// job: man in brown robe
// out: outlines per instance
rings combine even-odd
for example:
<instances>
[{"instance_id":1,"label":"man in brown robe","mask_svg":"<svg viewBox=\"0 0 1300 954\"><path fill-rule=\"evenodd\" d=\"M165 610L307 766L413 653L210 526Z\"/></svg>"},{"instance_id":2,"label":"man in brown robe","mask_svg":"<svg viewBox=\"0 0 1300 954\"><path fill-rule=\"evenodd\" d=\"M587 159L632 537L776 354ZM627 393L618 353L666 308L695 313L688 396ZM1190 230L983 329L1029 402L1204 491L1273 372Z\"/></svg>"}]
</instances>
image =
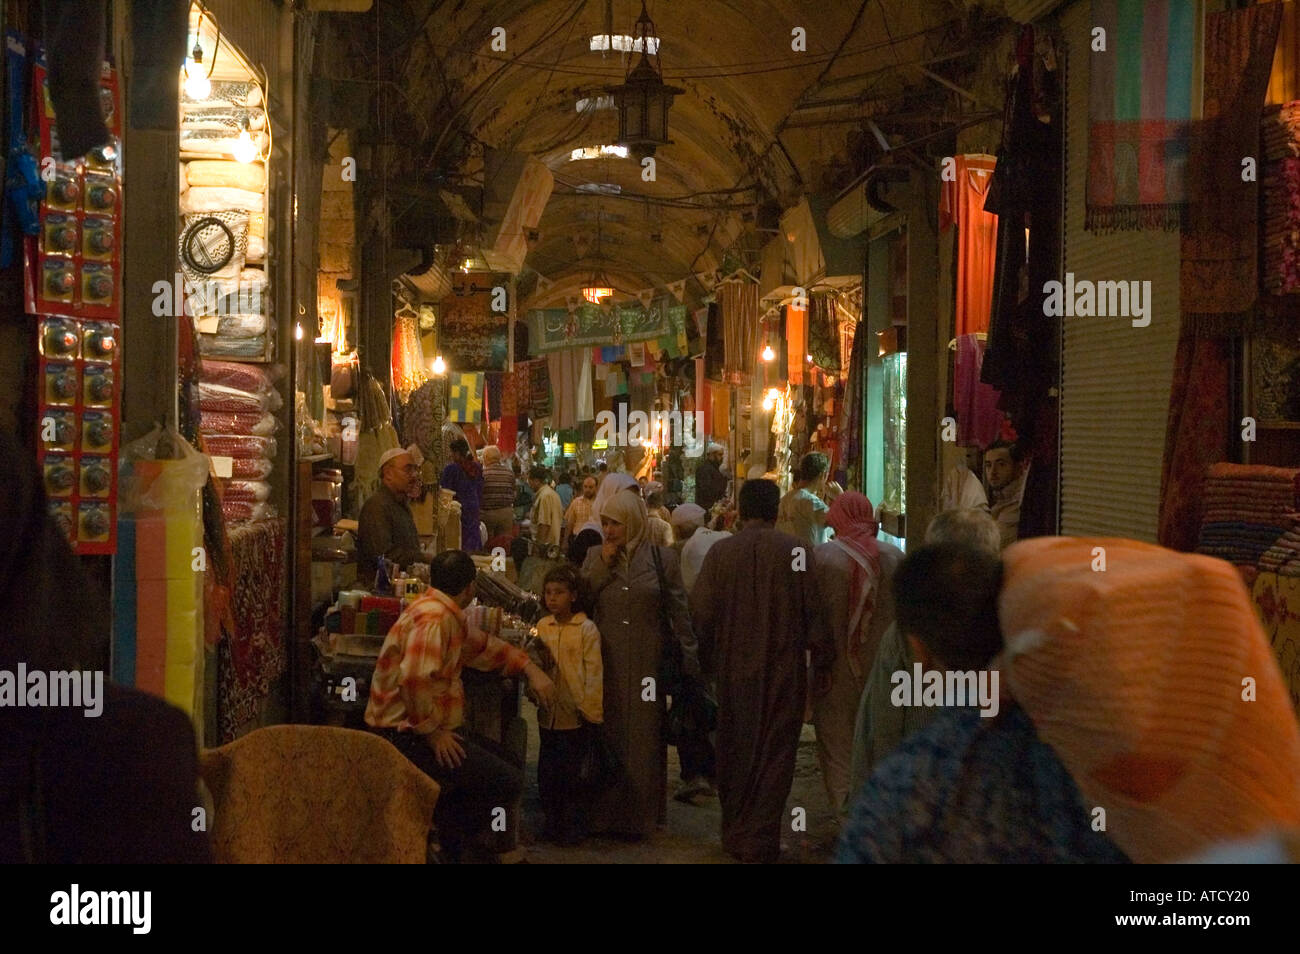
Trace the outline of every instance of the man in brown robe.
<instances>
[{"instance_id":1,"label":"man in brown robe","mask_svg":"<svg viewBox=\"0 0 1300 954\"><path fill-rule=\"evenodd\" d=\"M823 687L833 655L833 638L822 613L812 546L774 528L781 494L772 480L747 480L738 496L742 530L710 548L689 599L705 672L716 676L718 705L717 750L717 785L722 808L722 846L733 856L746 862L772 862L778 858L785 803L791 788L807 693L806 653L811 650L815 684Z\"/></svg>"}]
</instances>

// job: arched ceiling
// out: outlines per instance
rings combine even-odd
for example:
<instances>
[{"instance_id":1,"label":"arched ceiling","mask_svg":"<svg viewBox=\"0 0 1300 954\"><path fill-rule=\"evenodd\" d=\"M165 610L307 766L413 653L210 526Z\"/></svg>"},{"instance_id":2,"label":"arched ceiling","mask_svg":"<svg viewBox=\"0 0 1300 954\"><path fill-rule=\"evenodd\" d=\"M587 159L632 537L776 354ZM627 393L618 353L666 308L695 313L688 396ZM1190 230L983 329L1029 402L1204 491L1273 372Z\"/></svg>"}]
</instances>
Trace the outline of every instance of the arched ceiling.
<instances>
[{"instance_id":1,"label":"arched ceiling","mask_svg":"<svg viewBox=\"0 0 1300 954\"><path fill-rule=\"evenodd\" d=\"M925 65L941 75L966 53L981 17L971 15L969 0L656 0L648 5L659 40L665 82L686 89L669 111L670 143L656 151L656 181L643 182L638 159L605 157L570 162L572 149L616 142L618 114L612 110L576 111L576 102L619 83L641 54L591 52L588 38L605 33L609 14L614 34L633 35L641 0L445 0L434 2L402 1L406 32L413 36L403 66L406 94L428 125L417 132L426 164L481 180L483 146L531 154L555 174L555 185L526 264L553 282L547 301L574 294L597 266L629 293L720 266L726 249L756 252L773 234L758 230L758 206L784 207L824 185L828 172L849 166L846 141L868 116L882 115L918 88L926 88L939 113L962 104L963 97L923 74ZM583 193L581 187L592 182L619 186L618 196ZM792 51L792 30L805 29L807 52ZM491 49L495 27L505 29L506 51ZM892 138L908 130L887 127Z\"/></svg>"}]
</instances>

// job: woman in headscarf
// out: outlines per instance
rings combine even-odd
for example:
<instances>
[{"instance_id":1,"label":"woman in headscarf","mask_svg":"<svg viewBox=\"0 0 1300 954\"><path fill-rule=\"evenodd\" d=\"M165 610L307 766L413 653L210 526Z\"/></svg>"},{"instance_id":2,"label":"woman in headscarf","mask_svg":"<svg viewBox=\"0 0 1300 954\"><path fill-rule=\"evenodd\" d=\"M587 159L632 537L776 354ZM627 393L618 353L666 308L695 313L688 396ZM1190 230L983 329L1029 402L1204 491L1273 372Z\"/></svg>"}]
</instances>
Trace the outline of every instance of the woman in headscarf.
<instances>
[{"instance_id":1,"label":"woman in headscarf","mask_svg":"<svg viewBox=\"0 0 1300 954\"><path fill-rule=\"evenodd\" d=\"M603 529L603 545L589 549L582 570L594 602L594 619L600 631L604 672L605 733L622 761L624 777L599 799L592 812L592 831L646 837L666 821L667 777L663 687L659 686L661 657L665 638L675 639L681 647L683 671L692 676L699 674L698 651L689 616L677 555L672 549L655 545L647 539L647 514L639 493L616 491L602 503L599 513ZM610 475L604 484L626 475Z\"/></svg>"},{"instance_id":2,"label":"woman in headscarf","mask_svg":"<svg viewBox=\"0 0 1300 954\"><path fill-rule=\"evenodd\" d=\"M591 519L578 528L580 532L587 529L592 529L603 535L600 517L603 505L615 494L629 488L634 488L639 496L640 488L635 478L631 474L611 472L601 481L592 504L591 513Z\"/></svg>"},{"instance_id":3,"label":"woman in headscarf","mask_svg":"<svg viewBox=\"0 0 1300 954\"><path fill-rule=\"evenodd\" d=\"M872 503L864 494L851 491L840 494L830 506L826 522L836 536L813 551L836 647L829 691L813 698L813 719L816 729L818 755L826 788L835 812L842 811L849 796L853 734L860 698L881 637L894 618L888 587L894 571L905 555L897 547L877 539L878 528Z\"/></svg>"},{"instance_id":4,"label":"woman in headscarf","mask_svg":"<svg viewBox=\"0 0 1300 954\"><path fill-rule=\"evenodd\" d=\"M453 490L461 507L461 520L462 536L460 549L472 553L483 549L480 531L480 506L484 480L482 467L471 452L467 440L458 437L449 444L452 461L445 466L439 479L440 488Z\"/></svg>"}]
</instances>

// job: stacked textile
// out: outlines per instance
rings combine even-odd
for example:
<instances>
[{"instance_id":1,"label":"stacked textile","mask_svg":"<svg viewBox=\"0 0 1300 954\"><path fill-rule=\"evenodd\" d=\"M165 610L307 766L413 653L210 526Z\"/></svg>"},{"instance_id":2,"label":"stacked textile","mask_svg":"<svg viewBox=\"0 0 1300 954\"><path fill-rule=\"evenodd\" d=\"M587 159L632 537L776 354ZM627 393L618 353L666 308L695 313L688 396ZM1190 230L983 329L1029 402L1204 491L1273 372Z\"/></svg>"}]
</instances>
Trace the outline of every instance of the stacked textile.
<instances>
[{"instance_id":1,"label":"stacked textile","mask_svg":"<svg viewBox=\"0 0 1300 954\"><path fill-rule=\"evenodd\" d=\"M1264 161L1261 178L1264 201L1261 236L1264 268L1262 279L1265 291L1271 294L1285 294L1300 291L1300 101L1266 109L1261 127Z\"/></svg>"},{"instance_id":2,"label":"stacked textile","mask_svg":"<svg viewBox=\"0 0 1300 954\"><path fill-rule=\"evenodd\" d=\"M1280 576L1300 577L1300 532L1291 528L1275 541L1269 549L1259 559L1258 566L1261 571L1275 572Z\"/></svg>"},{"instance_id":3,"label":"stacked textile","mask_svg":"<svg viewBox=\"0 0 1300 954\"><path fill-rule=\"evenodd\" d=\"M1290 516L1298 510L1297 488L1300 484L1300 469L1219 463L1211 466L1204 483L1202 524L1196 552L1224 559L1233 564L1251 581L1259 569L1261 560L1291 528Z\"/></svg>"},{"instance_id":4,"label":"stacked textile","mask_svg":"<svg viewBox=\"0 0 1300 954\"><path fill-rule=\"evenodd\" d=\"M180 207L182 216L181 259L184 276L200 293L189 295L190 311L198 322L200 354L210 357L255 361L269 360L275 341L268 327L269 303L265 265L267 228L267 173L262 159L244 162L235 158L241 148L254 149L259 157L269 154L268 122L258 84L245 82L213 82L211 94L201 101L182 96L181 151L182 161ZM249 141L239 141L246 132Z\"/></svg>"},{"instance_id":5,"label":"stacked textile","mask_svg":"<svg viewBox=\"0 0 1300 954\"><path fill-rule=\"evenodd\" d=\"M198 393L201 416L200 430L205 451L214 457L229 458L229 478L220 481L223 514L228 521L257 520L275 516L275 507L270 503L271 487L267 481L272 471L278 445L274 435L279 425L272 413L281 407L282 401L269 373L262 366L204 358L200 363Z\"/></svg>"}]
</instances>

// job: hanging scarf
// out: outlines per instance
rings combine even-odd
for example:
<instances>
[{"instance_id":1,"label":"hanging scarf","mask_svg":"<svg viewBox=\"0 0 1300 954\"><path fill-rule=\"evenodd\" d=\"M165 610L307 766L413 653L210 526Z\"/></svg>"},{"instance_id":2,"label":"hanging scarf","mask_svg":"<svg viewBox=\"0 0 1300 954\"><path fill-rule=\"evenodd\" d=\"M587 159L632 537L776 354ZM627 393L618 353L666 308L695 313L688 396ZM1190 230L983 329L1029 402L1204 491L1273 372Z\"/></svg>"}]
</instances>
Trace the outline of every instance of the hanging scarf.
<instances>
[{"instance_id":1,"label":"hanging scarf","mask_svg":"<svg viewBox=\"0 0 1300 954\"><path fill-rule=\"evenodd\" d=\"M827 515L827 524L836 532L832 542L846 551L856 564L850 585L849 656L850 669L856 677L861 675L862 662L856 654L866 640L866 628L861 624L874 608L874 596L881 577L877 536L879 525L874 518L874 507L868 497L855 491L847 491L840 494L831 505Z\"/></svg>"}]
</instances>

